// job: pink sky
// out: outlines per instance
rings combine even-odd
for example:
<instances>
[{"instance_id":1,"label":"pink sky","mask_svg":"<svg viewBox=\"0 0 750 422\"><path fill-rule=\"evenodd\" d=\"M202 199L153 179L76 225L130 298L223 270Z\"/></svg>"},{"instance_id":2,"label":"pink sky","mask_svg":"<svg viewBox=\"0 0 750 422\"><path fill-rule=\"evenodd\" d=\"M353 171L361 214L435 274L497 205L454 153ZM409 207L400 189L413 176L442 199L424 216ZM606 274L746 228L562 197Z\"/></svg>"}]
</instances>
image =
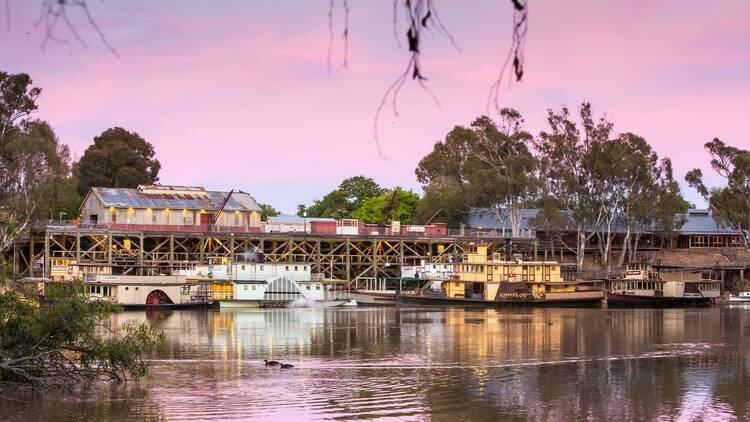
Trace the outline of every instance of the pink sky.
<instances>
[{"instance_id":1,"label":"pink sky","mask_svg":"<svg viewBox=\"0 0 750 422\"><path fill-rule=\"evenodd\" d=\"M437 1L438 12L463 52L458 52L436 33L424 40L423 70L442 107L438 108L416 84L406 83L399 101L399 118L386 109L379 127L385 159L379 158L373 138L373 116L382 95L409 59L393 38L391 2L351 1L349 70L340 67L342 43L336 41L332 76L327 76L328 1L224 1L220 10L208 1L155 2L146 0L90 2L92 13L121 57L112 55L78 13L73 20L88 45L83 47L60 25L58 34L70 41L70 45L52 44L41 50L42 30L34 25L40 9L40 0L11 1L11 27L0 29L4 71L29 73L43 92L37 117L50 121L61 139L78 155L105 129L117 125L136 132L155 145L162 166L161 183L200 185L215 189L242 189L288 213L333 189L344 178L362 173L389 187L399 185L420 190L413 171L418 162L455 124L466 124L485 111L485 98L509 47L510 1ZM701 146L715 136L737 147L750 148L747 119L750 94L750 1L660 3L623 1L549 1L531 2L525 81L503 91L502 102L522 112L532 133L545 129L546 110L564 105L574 108L583 100L591 101L597 113L606 113L618 130L644 135L660 154L672 157L678 178L694 166L708 171L708 159ZM335 9L336 34L342 32L342 11ZM687 198L698 203L696 193L683 186Z\"/></svg>"}]
</instances>

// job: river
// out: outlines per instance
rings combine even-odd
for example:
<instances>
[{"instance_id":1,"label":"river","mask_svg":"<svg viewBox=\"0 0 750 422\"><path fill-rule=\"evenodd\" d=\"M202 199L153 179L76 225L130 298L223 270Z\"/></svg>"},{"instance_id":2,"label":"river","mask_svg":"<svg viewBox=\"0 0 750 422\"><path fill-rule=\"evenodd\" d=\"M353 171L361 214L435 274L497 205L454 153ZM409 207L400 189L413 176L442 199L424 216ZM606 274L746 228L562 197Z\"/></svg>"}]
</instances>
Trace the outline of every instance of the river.
<instances>
[{"instance_id":1,"label":"river","mask_svg":"<svg viewBox=\"0 0 750 422\"><path fill-rule=\"evenodd\" d=\"M718 306L698 309L405 309L383 308L236 310L177 310L165 312L162 325L168 336L167 348L152 362L151 378L139 385L104 386L70 396L50 393L35 398L31 404L3 403L4 416L12 420L284 420L355 419L452 421L463 420L750 420L750 307ZM114 326L130 319L144 321L158 314L130 310L111 317ZM263 366L265 357L291 363L295 368L282 369Z\"/></svg>"}]
</instances>

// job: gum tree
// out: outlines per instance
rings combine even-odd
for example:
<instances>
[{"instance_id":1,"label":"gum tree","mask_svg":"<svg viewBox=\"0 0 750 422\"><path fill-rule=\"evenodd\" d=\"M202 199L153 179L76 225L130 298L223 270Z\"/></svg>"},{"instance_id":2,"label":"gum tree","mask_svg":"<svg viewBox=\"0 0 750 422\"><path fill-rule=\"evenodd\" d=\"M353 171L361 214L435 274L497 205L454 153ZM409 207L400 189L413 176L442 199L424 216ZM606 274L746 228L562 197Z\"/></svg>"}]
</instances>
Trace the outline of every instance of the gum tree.
<instances>
[{"instance_id":1,"label":"gum tree","mask_svg":"<svg viewBox=\"0 0 750 422\"><path fill-rule=\"evenodd\" d=\"M704 183L701 169L692 170L686 174L685 180L704 197L714 215L720 223L735 230L741 237L746 248L750 249L750 151L727 145L717 138L704 145L711 157L711 165L715 172L727 181L725 186L708 189Z\"/></svg>"}]
</instances>

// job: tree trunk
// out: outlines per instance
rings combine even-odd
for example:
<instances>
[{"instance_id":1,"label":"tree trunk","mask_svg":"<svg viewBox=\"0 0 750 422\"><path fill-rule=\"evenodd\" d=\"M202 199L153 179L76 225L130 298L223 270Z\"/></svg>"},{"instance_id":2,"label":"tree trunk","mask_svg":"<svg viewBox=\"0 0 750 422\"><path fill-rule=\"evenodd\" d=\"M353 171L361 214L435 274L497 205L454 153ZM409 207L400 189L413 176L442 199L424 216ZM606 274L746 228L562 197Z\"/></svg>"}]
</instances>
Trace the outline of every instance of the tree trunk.
<instances>
[{"instance_id":1,"label":"tree trunk","mask_svg":"<svg viewBox=\"0 0 750 422\"><path fill-rule=\"evenodd\" d=\"M626 234L623 240L619 258L618 261L618 266L622 267L624 265L624 261L626 254L627 253L631 236L631 227L628 223Z\"/></svg>"},{"instance_id":2,"label":"tree trunk","mask_svg":"<svg viewBox=\"0 0 750 422\"><path fill-rule=\"evenodd\" d=\"M637 251L638 245L639 240L641 236L641 232L637 232L633 239L633 243L631 249L630 247L630 252L629 261L631 262L635 259L635 255Z\"/></svg>"},{"instance_id":3,"label":"tree trunk","mask_svg":"<svg viewBox=\"0 0 750 422\"><path fill-rule=\"evenodd\" d=\"M579 226L578 231L576 253L577 271L581 272L583 270L584 256L585 251L586 237L583 231L583 228Z\"/></svg>"}]
</instances>

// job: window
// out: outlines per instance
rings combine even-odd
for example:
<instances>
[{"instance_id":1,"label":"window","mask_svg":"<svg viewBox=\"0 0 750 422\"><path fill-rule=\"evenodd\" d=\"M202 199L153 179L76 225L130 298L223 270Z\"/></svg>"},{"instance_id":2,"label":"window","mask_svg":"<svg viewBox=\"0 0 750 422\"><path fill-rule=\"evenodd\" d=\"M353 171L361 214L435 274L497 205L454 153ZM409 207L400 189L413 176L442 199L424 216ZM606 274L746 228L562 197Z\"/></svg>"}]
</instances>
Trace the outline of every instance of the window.
<instances>
[{"instance_id":1,"label":"window","mask_svg":"<svg viewBox=\"0 0 750 422\"><path fill-rule=\"evenodd\" d=\"M306 288L307 290L311 290L311 286L309 285L307 285Z\"/></svg>"},{"instance_id":2,"label":"window","mask_svg":"<svg viewBox=\"0 0 750 422\"><path fill-rule=\"evenodd\" d=\"M241 269L244 270L246 269L244 264L243 266L242 264Z\"/></svg>"},{"instance_id":3,"label":"window","mask_svg":"<svg viewBox=\"0 0 750 422\"><path fill-rule=\"evenodd\" d=\"M294 266L294 271L298 271L298 266Z\"/></svg>"},{"instance_id":4,"label":"window","mask_svg":"<svg viewBox=\"0 0 750 422\"><path fill-rule=\"evenodd\" d=\"M256 290L256 286L254 285L252 285L252 290Z\"/></svg>"},{"instance_id":5,"label":"window","mask_svg":"<svg viewBox=\"0 0 750 422\"><path fill-rule=\"evenodd\" d=\"M248 285L243 285L243 290L248 290Z\"/></svg>"},{"instance_id":6,"label":"window","mask_svg":"<svg viewBox=\"0 0 750 422\"><path fill-rule=\"evenodd\" d=\"M316 290L320 290L320 287L322 287L318 284L316 284Z\"/></svg>"},{"instance_id":7,"label":"window","mask_svg":"<svg viewBox=\"0 0 750 422\"><path fill-rule=\"evenodd\" d=\"M307 267L305 266L303 266L302 269L303 271L307 271Z\"/></svg>"},{"instance_id":8,"label":"window","mask_svg":"<svg viewBox=\"0 0 750 422\"><path fill-rule=\"evenodd\" d=\"M285 270L288 271L289 271L289 266L285 266Z\"/></svg>"},{"instance_id":9,"label":"window","mask_svg":"<svg viewBox=\"0 0 750 422\"><path fill-rule=\"evenodd\" d=\"M129 287L126 286L125 289L126 291L129 290Z\"/></svg>"},{"instance_id":10,"label":"window","mask_svg":"<svg viewBox=\"0 0 750 422\"><path fill-rule=\"evenodd\" d=\"M140 289L137 287L135 287L136 292L138 290Z\"/></svg>"},{"instance_id":11,"label":"window","mask_svg":"<svg viewBox=\"0 0 750 422\"><path fill-rule=\"evenodd\" d=\"M264 266L262 265L260 265L260 270L263 271L264 270Z\"/></svg>"}]
</instances>

